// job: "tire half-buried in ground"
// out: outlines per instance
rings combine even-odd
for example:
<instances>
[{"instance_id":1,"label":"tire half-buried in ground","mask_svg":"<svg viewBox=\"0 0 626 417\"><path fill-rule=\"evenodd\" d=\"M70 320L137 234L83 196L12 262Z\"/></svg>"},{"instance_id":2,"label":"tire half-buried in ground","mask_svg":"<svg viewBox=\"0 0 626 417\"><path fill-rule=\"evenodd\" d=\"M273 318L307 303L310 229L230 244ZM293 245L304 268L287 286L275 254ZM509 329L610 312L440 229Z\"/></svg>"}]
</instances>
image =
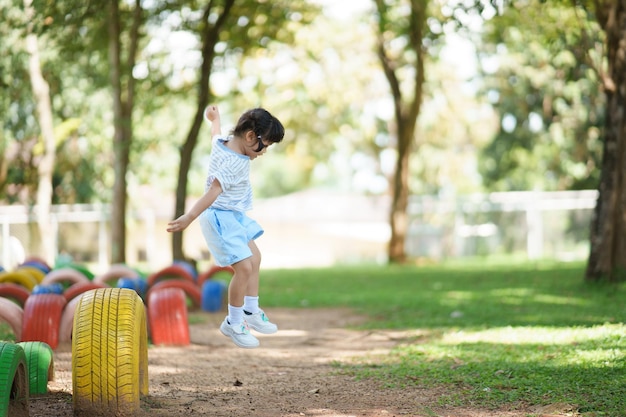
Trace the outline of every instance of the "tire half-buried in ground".
<instances>
[{"instance_id":1,"label":"tire half-buried in ground","mask_svg":"<svg viewBox=\"0 0 626 417\"><path fill-rule=\"evenodd\" d=\"M147 328L145 307L141 299L135 291L122 288L94 289L83 294L79 301L74 314L72 343L72 377L74 412L78 415L103 416L134 415L140 410L140 396L148 394Z\"/></svg>"},{"instance_id":2,"label":"tire half-buried in ground","mask_svg":"<svg viewBox=\"0 0 626 417\"><path fill-rule=\"evenodd\" d=\"M0 342L0 417L29 417L29 411L28 403L29 397L29 391L26 359L24 351L22 347L16 344L4 342Z\"/></svg>"}]
</instances>

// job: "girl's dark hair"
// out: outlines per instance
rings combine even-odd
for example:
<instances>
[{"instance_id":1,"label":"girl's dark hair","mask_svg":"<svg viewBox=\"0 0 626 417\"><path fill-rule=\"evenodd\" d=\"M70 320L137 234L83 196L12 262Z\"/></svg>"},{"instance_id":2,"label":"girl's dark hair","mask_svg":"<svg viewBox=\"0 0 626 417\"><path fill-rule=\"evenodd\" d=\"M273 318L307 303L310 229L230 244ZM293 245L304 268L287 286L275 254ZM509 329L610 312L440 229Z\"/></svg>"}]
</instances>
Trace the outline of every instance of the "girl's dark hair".
<instances>
[{"instance_id":1,"label":"girl's dark hair","mask_svg":"<svg viewBox=\"0 0 626 417\"><path fill-rule=\"evenodd\" d=\"M244 136L246 132L252 130L256 136L260 139L274 143L282 141L284 134L284 128L280 121L266 110L262 108L256 108L247 111L242 114L232 132L233 135L240 136Z\"/></svg>"}]
</instances>

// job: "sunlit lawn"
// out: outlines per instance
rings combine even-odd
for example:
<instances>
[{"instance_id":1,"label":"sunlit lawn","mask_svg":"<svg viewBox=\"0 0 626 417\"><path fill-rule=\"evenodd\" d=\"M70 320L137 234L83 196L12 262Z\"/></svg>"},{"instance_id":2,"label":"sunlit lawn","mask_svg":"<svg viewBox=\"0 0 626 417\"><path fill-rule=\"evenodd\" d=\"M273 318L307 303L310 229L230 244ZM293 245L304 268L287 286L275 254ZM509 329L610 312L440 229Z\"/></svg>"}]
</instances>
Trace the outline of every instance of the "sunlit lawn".
<instances>
[{"instance_id":1,"label":"sunlit lawn","mask_svg":"<svg viewBox=\"0 0 626 417\"><path fill-rule=\"evenodd\" d=\"M586 284L583 279L584 264L539 263L535 264L490 266L483 264L429 267L365 267L300 270L266 271L263 275L262 293L264 305L321 307L346 306L372 317L364 327L370 328L415 330L415 337L386 356L370 357L355 363L337 363L338 370L362 378L379 378L384 386L417 386L445 388L437 405L474 406L493 408L532 408L560 403L556 410L590 416L626 416L626 297L624 286Z\"/></svg>"}]
</instances>

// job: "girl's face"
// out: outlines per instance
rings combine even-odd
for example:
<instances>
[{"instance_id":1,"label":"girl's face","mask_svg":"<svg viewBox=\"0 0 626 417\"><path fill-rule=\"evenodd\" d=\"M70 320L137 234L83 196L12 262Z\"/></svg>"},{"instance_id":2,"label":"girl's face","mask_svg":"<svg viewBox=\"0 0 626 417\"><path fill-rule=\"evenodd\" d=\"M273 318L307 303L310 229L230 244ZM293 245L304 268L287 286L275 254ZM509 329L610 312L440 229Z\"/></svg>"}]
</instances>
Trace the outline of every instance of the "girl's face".
<instances>
[{"instance_id":1,"label":"girl's face","mask_svg":"<svg viewBox=\"0 0 626 417\"><path fill-rule=\"evenodd\" d=\"M246 143L245 154L252 160L259 156L263 155L267 150L267 149L272 143L272 142L262 139L260 135L258 137L253 131L249 131L246 135Z\"/></svg>"}]
</instances>

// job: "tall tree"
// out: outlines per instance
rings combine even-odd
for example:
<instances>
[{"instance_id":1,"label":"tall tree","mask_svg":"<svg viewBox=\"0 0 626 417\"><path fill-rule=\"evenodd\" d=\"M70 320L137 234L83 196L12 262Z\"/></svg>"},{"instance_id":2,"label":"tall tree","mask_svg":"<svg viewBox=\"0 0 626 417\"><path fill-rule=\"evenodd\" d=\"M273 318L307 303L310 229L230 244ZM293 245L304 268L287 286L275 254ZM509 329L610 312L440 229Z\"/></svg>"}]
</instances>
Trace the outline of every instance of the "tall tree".
<instances>
[{"instance_id":1,"label":"tall tree","mask_svg":"<svg viewBox=\"0 0 626 417\"><path fill-rule=\"evenodd\" d=\"M122 16L123 8L128 4L117 0L108 0L108 42L110 74L110 81L112 89L113 105L114 135L113 139L114 157L113 161L115 177L111 218L111 262L116 263L124 263L126 258L126 226L127 188L126 176L128 171L133 133L132 128L132 116L135 93L135 80L133 73L136 60L140 37L140 29L143 22L143 12L140 0L135 0L131 11L132 17L130 27L127 31L123 31L122 24L125 20ZM126 44L125 59L123 54ZM128 39L122 38L125 33Z\"/></svg>"},{"instance_id":2,"label":"tall tree","mask_svg":"<svg viewBox=\"0 0 626 417\"><path fill-rule=\"evenodd\" d=\"M185 212L185 203L187 195L188 174L191 164L193 152L197 143L200 129L203 119L203 112L210 99L209 80L213 65L213 60L215 56L215 47L220 39L220 32L229 18L234 0L226 0L220 9L212 1L207 4L203 11L200 30L202 62L199 71L199 80L197 92L197 106L190 129L183 145L180 150L180 160L176 193L175 218ZM183 251L183 233L175 233L172 237L172 247L173 259L184 260L186 257ZM211 15L217 15L216 19L210 20Z\"/></svg>"},{"instance_id":3,"label":"tall tree","mask_svg":"<svg viewBox=\"0 0 626 417\"><path fill-rule=\"evenodd\" d=\"M54 236L50 219L50 212L52 201L52 178L54 166L56 149L49 84L43 76L41 68L38 40L37 34L33 32L33 20L35 16L35 11L32 4L32 0L24 0L24 7L28 23L26 41L26 48L29 55L29 73L37 110L37 118L39 122L43 144L43 152L38 165L38 181L37 192L36 217L42 249L41 255L49 264L53 264L54 250Z\"/></svg>"},{"instance_id":4,"label":"tall tree","mask_svg":"<svg viewBox=\"0 0 626 417\"><path fill-rule=\"evenodd\" d=\"M598 189L599 194L591 226L590 243L590 250L585 279L592 281L604 279L615 281L626 279L626 214L626 0L596 0L592 2L595 7L595 16L606 34L606 55L609 69L601 75L607 100L607 107L601 176Z\"/></svg>"},{"instance_id":5,"label":"tall tree","mask_svg":"<svg viewBox=\"0 0 626 417\"><path fill-rule=\"evenodd\" d=\"M423 97L423 87L425 79L425 62L426 52L424 40L428 31L427 20L429 0L410 0L409 4L402 0L392 2L381 0L375 0L377 25L377 53L393 96L397 155L395 171L392 183L392 199L390 213L391 235L388 250L389 262L404 262L406 258L405 242L408 225L407 211L409 194L409 158L415 146L415 130ZM403 78L403 73L408 75Z\"/></svg>"}]
</instances>

